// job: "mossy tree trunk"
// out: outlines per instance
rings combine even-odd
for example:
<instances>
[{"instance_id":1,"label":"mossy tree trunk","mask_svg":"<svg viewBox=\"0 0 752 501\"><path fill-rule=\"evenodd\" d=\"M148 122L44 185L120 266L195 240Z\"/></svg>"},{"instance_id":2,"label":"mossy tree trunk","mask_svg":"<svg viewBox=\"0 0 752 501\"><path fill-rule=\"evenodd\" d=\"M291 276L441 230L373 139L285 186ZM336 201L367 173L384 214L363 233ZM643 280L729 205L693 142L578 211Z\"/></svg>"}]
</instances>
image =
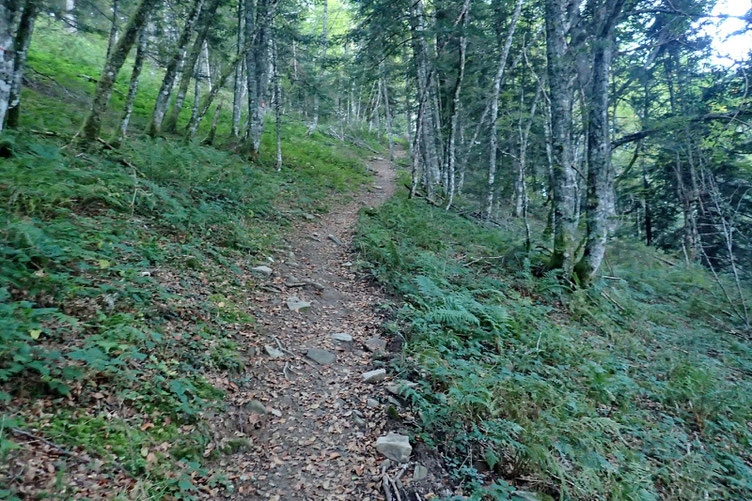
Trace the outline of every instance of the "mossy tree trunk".
<instances>
[{"instance_id":1,"label":"mossy tree trunk","mask_svg":"<svg viewBox=\"0 0 752 501\"><path fill-rule=\"evenodd\" d=\"M101 128L102 116L105 112L116 78L137 38L138 34L146 22L152 9L158 4L160 0L141 0L106 62L96 88L89 112L79 133L79 141L83 144L92 143L97 140Z\"/></svg>"}]
</instances>

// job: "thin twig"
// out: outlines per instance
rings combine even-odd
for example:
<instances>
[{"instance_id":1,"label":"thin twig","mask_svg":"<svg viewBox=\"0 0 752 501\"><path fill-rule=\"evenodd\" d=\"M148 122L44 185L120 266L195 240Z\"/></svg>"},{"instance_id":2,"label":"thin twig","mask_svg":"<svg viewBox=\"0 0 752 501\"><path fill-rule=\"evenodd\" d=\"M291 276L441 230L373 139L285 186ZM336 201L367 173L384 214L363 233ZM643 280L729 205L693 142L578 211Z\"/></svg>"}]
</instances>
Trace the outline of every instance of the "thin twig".
<instances>
[{"instance_id":1,"label":"thin twig","mask_svg":"<svg viewBox=\"0 0 752 501\"><path fill-rule=\"evenodd\" d=\"M15 434L36 441L41 442L57 450L61 455L72 457L76 457L75 454L68 451L62 447L46 439L33 434L24 430L17 428L10 428L10 431Z\"/></svg>"}]
</instances>

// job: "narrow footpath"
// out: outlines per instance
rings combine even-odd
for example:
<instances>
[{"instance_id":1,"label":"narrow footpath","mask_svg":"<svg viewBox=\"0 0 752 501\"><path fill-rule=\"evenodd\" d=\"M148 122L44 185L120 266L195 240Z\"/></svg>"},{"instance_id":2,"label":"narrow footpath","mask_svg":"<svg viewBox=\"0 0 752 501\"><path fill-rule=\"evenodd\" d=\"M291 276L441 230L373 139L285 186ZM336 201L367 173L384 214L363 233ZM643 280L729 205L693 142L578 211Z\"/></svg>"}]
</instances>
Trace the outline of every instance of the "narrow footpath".
<instances>
[{"instance_id":1,"label":"narrow footpath","mask_svg":"<svg viewBox=\"0 0 752 501\"><path fill-rule=\"evenodd\" d=\"M348 203L296 227L288 242L290 249L284 257L258 270L260 285L250 298L256 306L256 354L243 377L247 383L229 397L234 411L221 418L227 435L239 430L251 442L237 453L224 457L220 464L236 487L230 499L305 500L375 500L391 498L385 491L400 491L399 486L426 475L425 467L416 463L383 462L387 459L375 449L377 439L393 429L387 423L390 377L374 373L370 382L363 377L364 373L388 367L382 359L386 349L386 340L381 337L381 307L387 300L362 274L354 272L350 247L361 207L374 207L387 200L395 191L395 172L388 161L377 157L369 164L375 175L374 183ZM386 471L392 471L386 489L383 480Z\"/></svg>"}]
</instances>

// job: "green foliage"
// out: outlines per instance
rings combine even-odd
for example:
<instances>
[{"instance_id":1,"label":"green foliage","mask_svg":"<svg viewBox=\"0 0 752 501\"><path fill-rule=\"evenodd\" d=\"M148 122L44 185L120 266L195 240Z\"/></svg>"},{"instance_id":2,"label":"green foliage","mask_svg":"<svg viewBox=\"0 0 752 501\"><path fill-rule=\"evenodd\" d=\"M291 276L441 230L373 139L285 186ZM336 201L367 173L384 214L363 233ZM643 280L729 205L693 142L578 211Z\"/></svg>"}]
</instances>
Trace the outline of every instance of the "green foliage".
<instances>
[{"instance_id":1,"label":"green foliage","mask_svg":"<svg viewBox=\"0 0 752 501\"><path fill-rule=\"evenodd\" d=\"M403 392L419 414L419 437L457 459L453 474L480 498L509 499L507 491L492 492L494 477L513 481L523 477L540 492L568 499L744 499L752 497L750 455L752 408L752 346L734 333L737 327L716 291L716 285L700 267L665 266L656 251L632 243L615 243L607 261L618 281L599 283L589 290L568 291L552 276L535 277L531 271L544 256L524 256L513 236L524 232L481 228L475 223L399 195L380 209L363 211L358 240L362 255L376 277L402 296L406 303L398 312L396 329L405 339L405 362L399 367L405 377L420 381L418 388Z\"/></svg>"}]
</instances>

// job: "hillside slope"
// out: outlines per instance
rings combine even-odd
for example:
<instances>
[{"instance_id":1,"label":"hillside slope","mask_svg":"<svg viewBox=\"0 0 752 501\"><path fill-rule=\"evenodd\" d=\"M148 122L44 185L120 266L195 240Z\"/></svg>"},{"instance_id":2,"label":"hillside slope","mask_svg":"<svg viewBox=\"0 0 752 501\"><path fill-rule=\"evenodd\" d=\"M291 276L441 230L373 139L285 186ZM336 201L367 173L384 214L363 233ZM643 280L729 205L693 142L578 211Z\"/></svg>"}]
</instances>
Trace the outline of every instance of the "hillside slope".
<instances>
[{"instance_id":1,"label":"hillside slope","mask_svg":"<svg viewBox=\"0 0 752 501\"><path fill-rule=\"evenodd\" d=\"M572 289L552 274L542 274L545 248L526 254L522 223L514 220L488 227L399 193L387 205L363 214L357 242L365 261L378 280L405 302L394 310L395 320L386 326L403 345L404 360L394 368L414 386L404 385L402 397L413 406L417 418L409 421L417 440L436 447L444 454L455 481L476 498L509 499L517 489L537 492L524 498L567 499L752 499L752 344L747 330L737 324L709 272L637 243L613 242L602 278L590 290Z\"/></svg>"}]
</instances>

